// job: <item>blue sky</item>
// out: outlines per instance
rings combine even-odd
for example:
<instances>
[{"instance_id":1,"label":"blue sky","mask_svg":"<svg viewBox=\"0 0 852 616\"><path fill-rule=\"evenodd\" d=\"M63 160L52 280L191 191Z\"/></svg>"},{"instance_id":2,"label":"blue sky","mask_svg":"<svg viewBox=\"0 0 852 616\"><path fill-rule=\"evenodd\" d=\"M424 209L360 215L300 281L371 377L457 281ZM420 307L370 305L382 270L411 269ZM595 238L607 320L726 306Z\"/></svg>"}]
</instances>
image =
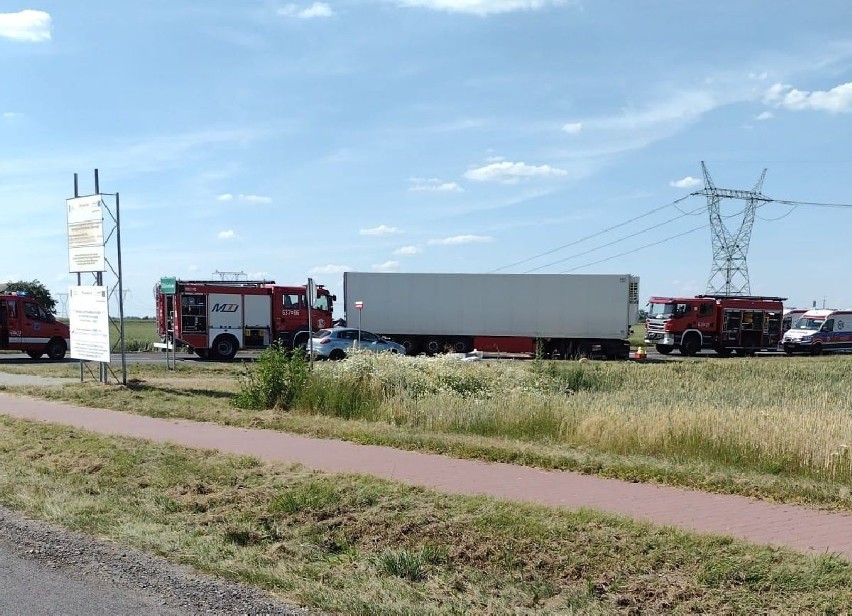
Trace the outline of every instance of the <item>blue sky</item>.
<instances>
[{"instance_id":1,"label":"blue sky","mask_svg":"<svg viewBox=\"0 0 852 616\"><path fill-rule=\"evenodd\" d=\"M160 277L209 278L218 270L302 285L309 275L341 295L343 270L375 271L632 273L641 277L641 296L703 293L712 263L710 233L707 212L701 195L663 207L703 187L700 162L704 160L718 187L749 190L767 167L763 193L778 200L849 204L852 130L852 7L847 0L812 3L773 0L737 1L377 0L310 2L175 0L18 3L0 0L0 182L6 260L0 266L0 280L38 278L57 294L76 280L68 271L64 200L72 195L74 171L83 194L93 191L92 169L99 168L102 191L120 192L126 313L153 314L152 286ZM752 293L790 297L789 305L851 306L852 209L771 204L758 209L749 253ZM723 201L722 212L735 227L743 202ZM635 217L633 223L598 233Z\"/></svg>"}]
</instances>

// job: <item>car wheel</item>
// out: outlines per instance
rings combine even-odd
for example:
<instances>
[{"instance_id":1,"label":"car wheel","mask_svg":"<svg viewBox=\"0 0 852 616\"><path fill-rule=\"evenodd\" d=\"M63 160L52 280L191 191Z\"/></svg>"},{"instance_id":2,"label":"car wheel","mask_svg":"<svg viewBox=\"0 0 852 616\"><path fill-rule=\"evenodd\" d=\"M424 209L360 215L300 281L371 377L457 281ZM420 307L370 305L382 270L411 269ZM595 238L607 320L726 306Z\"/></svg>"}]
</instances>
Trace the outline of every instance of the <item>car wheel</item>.
<instances>
[{"instance_id":1,"label":"car wheel","mask_svg":"<svg viewBox=\"0 0 852 616\"><path fill-rule=\"evenodd\" d=\"M345 358L345 352L340 349L335 349L330 352L328 357L330 360L335 361L341 360Z\"/></svg>"},{"instance_id":2,"label":"car wheel","mask_svg":"<svg viewBox=\"0 0 852 616\"><path fill-rule=\"evenodd\" d=\"M823 347L821 343L816 343L812 345L811 351L811 355L817 356L822 354L823 352Z\"/></svg>"},{"instance_id":3,"label":"car wheel","mask_svg":"<svg viewBox=\"0 0 852 616\"><path fill-rule=\"evenodd\" d=\"M66 343L63 339L55 338L48 343L47 350L47 354L50 359L55 361L63 359L66 355L67 347Z\"/></svg>"}]
</instances>

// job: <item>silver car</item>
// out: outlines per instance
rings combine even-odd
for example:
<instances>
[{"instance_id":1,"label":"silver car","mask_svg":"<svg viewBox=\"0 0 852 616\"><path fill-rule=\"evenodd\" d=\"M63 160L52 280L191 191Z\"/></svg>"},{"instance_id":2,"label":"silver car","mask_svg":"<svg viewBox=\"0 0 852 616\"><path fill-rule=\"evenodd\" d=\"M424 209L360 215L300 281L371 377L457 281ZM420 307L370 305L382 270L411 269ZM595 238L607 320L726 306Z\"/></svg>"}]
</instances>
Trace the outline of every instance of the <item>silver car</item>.
<instances>
[{"instance_id":1,"label":"silver car","mask_svg":"<svg viewBox=\"0 0 852 616\"><path fill-rule=\"evenodd\" d=\"M329 329L324 329L315 333L312 341L314 358L321 359L339 360L344 358L349 351L354 348L371 351L405 354L405 349L402 345L360 329L360 340L358 328L337 327ZM306 351L311 352L311 342L307 346Z\"/></svg>"}]
</instances>

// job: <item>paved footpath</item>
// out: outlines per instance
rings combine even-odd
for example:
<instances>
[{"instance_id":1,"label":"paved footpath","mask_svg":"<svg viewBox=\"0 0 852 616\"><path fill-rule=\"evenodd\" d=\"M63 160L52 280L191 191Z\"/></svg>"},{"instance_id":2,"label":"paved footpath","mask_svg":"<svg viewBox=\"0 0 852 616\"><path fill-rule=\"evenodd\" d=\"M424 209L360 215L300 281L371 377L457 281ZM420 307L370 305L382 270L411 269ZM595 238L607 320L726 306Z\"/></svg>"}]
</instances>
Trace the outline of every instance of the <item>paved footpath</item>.
<instances>
[{"instance_id":1,"label":"paved footpath","mask_svg":"<svg viewBox=\"0 0 852 616\"><path fill-rule=\"evenodd\" d=\"M245 429L182 420L158 419L109 410L85 408L0 394L0 413L15 417L65 425L105 434L138 437L156 442L211 449L273 461L294 462L322 471L366 474L450 493L486 495L503 499L576 509L589 508L692 531L726 535L757 543L787 546L804 552L839 553L852 561L852 514L817 511L798 506L774 504L737 496L712 494L649 484L633 483L560 471L550 471L507 464L473 461L334 440L308 438L269 430Z\"/></svg>"}]
</instances>

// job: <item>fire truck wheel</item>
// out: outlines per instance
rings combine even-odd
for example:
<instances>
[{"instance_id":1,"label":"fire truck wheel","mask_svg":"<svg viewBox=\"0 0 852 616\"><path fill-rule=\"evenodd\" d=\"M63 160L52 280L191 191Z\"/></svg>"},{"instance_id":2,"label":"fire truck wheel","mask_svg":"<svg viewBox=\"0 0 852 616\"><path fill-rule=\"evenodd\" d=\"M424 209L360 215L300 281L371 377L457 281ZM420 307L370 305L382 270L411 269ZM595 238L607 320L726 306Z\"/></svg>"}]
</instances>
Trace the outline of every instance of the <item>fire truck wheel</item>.
<instances>
[{"instance_id":1,"label":"fire truck wheel","mask_svg":"<svg viewBox=\"0 0 852 616\"><path fill-rule=\"evenodd\" d=\"M59 338L55 338L48 343L47 352L48 357L52 360L60 360L64 358L67 350L67 346L64 340Z\"/></svg>"},{"instance_id":2,"label":"fire truck wheel","mask_svg":"<svg viewBox=\"0 0 852 616\"><path fill-rule=\"evenodd\" d=\"M665 355L667 355L672 352L673 348L672 346L666 345L656 345L655 349L659 353Z\"/></svg>"},{"instance_id":3,"label":"fire truck wheel","mask_svg":"<svg viewBox=\"0 0 852 616\"><path fill-rule=\"evenodd\" d=\"M694 356L699 352L701 345L699 337L695 334L689 334L682 342L680 350L683 355L690 356Z\"/></svg>"},{"instance_id":4,"label":"fire truck wheel","mask_svg":"<svg viewBox=\"0 0 852 616\"><path fill-rule=\"evenodd\" d=\"M26 351L26 354L32 359L38 359L43 356L43 352L37 351Z\"/></svg>"},{"instance_id":5,"label":"fire truck wheel","mask_svg":"<svg viewBox=\"0 0 852 616\"><path fill-rule=\"evenodd\" d=\"M212 349L218 359L225 361L229 361L233 360L237 352L237 343L235 337L228 335L223 335L216 338Z\"/></svg>"},{"instance_id":6,"label":"fire truck wheel","mask_svg":"<svg viewBox=\"0 0 852 616\"><path fill-rule=\"evenodd\" d=\"M731 354L731 349L727 347L718 347L714 350L719 356L724 357L729 357Z\"/></svg>"}]
</instances>

